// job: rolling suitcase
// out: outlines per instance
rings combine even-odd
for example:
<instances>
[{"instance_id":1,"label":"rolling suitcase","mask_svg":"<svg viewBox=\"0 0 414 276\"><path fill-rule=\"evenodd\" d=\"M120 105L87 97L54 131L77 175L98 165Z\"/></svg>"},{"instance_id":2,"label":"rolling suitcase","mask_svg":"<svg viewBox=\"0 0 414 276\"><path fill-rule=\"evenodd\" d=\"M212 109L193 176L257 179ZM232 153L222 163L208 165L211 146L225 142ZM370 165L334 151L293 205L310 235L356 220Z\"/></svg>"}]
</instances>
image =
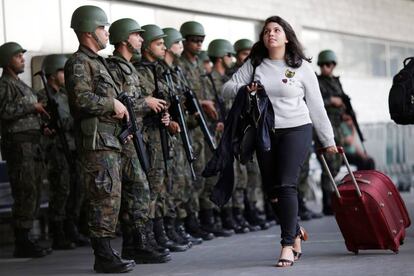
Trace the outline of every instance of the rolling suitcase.
<instances>
[{"instance_id":1,"label":"rolling suitcase","mask_svg":"<svg viewBox=\"0 0 414 276\"><path fill-rule=\"evenodd\" d=\"M329 175L335 192L332 195L332 208L334 212L336 220L344 238L346 246L348 250L357 254L359 250L370 249L389 249L398 254L399 246L403 243L405 236L405 228L409 226L411 222L405 205L395 186L387 176L377 171L357 171L353 173L346 158L343 148L338 147L339 153L343 155L345 164L349 172L337 187L324 158L321 153L322 162Z\"/></svg>"}]
</instances>

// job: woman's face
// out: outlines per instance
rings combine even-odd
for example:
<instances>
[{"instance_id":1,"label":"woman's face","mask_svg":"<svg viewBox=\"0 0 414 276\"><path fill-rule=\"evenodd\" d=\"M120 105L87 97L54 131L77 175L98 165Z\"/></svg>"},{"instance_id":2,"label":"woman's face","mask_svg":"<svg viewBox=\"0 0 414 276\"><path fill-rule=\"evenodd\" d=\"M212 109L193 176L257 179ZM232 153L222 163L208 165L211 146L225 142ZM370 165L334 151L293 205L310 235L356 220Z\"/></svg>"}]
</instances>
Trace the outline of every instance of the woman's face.
<instances>
[{"instance_id":1,"label":"woman's face","mask_svg":"<svg viewBox=\"0 0 414 276\"><path fill-rule=\"evenodd\" d=\"M266 49L286 47L285 46L288 41L286 37L286 35L282 27L278 23L274 22L269 22L265 27L263 33L263 42L266 48L268 48Z\"/></svg>"}]
</instances>

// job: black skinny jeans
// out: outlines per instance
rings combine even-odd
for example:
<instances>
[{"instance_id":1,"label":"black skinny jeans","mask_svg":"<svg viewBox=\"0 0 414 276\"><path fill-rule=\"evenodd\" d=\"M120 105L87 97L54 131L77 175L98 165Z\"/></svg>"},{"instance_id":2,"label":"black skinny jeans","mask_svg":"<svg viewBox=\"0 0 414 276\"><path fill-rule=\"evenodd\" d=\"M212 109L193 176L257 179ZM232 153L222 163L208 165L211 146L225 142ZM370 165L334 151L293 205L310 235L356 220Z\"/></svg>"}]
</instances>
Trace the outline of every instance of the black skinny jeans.
<instances>
[{"instance_id":1,"label":"black skinny jeans","mask_svg":"<svg viewBox=\"0 0 414 276\"><path fill-rule=\"evenodd\" d=\"M300 228L297 219L298 209L297 188L297 184L300 172L311 145L312 137L312 123L292 128L279 129L275 129L271 136L271 150L267 152L257 152L258 161L262 177L262 181L267 198L272 202L272 206L279 219L281 227L281 242L282 246L289 246L293 245L296 237L299 233Z\"/></svg>"}]
</instances>

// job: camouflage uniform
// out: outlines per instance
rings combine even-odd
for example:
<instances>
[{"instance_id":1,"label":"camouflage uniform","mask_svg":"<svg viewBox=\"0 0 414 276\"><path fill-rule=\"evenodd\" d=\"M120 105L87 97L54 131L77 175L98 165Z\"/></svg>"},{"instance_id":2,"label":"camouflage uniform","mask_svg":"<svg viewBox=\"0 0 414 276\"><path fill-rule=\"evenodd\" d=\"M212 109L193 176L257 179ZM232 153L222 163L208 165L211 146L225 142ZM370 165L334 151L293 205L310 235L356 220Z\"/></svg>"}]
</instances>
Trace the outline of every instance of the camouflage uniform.
<instances>
[{"instance_id":1,"label":"camouflage uniform","mask_svg":"<svg viewBox=\"0 0 414 276\"><path fill-rule=\"evenodd\" d=\"M326 110L334 131L335 140L336 146L341 146L343 143L344 136L341 129L342 115L344 112L344 108L340 107L339 108L331 106L331 97L335 96L339 97L343 95L342 87L338 77L334 77L318 76L319 85L325 105ZM338 174L343 161L341 155L337 154L324 154L325 158L333 177L334 177ZM322 170L321 181L321 186L324 193L324 202L330 197L330 193L334 190L333 189L330 183L330 179L326 171L327 170ZM321 144L315 136L316 147L319 148L323 146ZM329 201L327 204L330 205Z\"/></svg>"},{"instance_id":2,"label":"camouflage uniform","mask_svg":"<svg viewBox=\"0 0 414 276\"><path fill-rule=\"evenodd\" d=\"M148 219L149 214L150 196L149 184L143 171L138 158L132 141L129 141L127 144L123 145L121 157L122 161L122 199L120 216L122 221L128 224L145 224ZM142 119L150 110L145 101L142 95L137 72L130 62L128 62L116 51L114 55L108 58L108 67L113 77L116 84L120 87L122 92L125 92L132 97L138 125L142 127Z\"/></svg>"},{"instance_id":3,"label":"camouflage uniform","mask_svg":"<svg viewBox=\"0 0 414 276\"><path fill-rule=\"evenodd\" d=\"M79 146L78 151L84 167L83 171L88 191L89 207L89 226L90 236L94 238L114 237L121 201L121 151L122 147L117 137L121 129L121 121L112 117L114 112L114 99L117 95L114 83L105 66L105 60L89 49L81 45L76 53L67 61L65 68L66 88L68 92L70 109L75 121L75 137Z\"/></svg>"},{"instance_id":4,"label":"camouflage uniform","mask_svg":"<svg viewBox=\"0 0 414 276\"><path fill-rule=\"evenodd\" d=\"M42 179L42 154L40 145L41 133L41 124L40 117L36 112L34 105L38 100L36 94L32 89L19 79L15 79L4 71L0 79L0 114L2 129L1 151L3 158L7 161L8 173L14 201L12 209L14 227L20 229L28 229L32 228L34 220L38 212L40 203Z\"/></svg>"}]
</instances>

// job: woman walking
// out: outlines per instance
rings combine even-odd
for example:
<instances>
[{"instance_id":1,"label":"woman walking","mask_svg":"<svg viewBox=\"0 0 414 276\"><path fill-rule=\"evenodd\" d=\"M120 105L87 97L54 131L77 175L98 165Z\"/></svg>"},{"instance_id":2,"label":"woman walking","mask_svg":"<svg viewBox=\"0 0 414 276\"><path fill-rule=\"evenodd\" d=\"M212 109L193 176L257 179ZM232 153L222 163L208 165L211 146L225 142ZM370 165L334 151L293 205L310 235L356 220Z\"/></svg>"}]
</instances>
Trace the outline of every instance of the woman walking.
<instances>
[{"instance_id":1,"label":"woman walking","mask_svg":"<svg viewBox=\"0 0 414 276\"><path fill-rule=\"evenodd\" d=\"M259 41L254 45L248 60L244 64L223 87L223 92L225 96L235 95L244 86L251 93L266 93L274 112L274 128L270 130L271 148L267 150L257 150L257 154L265 192L280 221L281 231L281 252L276 267L292 266L302 253L301 240L307 240L307 232L299 226L297 219L298 210L297 189L297 183L300 170L311 144L312 138L312 128L314 127L319 138L328 153L337 153L332 127L326 113L316 77L310 64L310 59L305 57L302 47L289 23L277 16L272 16L267 19L261 32Z\"/></svg>"}]
</instances>

